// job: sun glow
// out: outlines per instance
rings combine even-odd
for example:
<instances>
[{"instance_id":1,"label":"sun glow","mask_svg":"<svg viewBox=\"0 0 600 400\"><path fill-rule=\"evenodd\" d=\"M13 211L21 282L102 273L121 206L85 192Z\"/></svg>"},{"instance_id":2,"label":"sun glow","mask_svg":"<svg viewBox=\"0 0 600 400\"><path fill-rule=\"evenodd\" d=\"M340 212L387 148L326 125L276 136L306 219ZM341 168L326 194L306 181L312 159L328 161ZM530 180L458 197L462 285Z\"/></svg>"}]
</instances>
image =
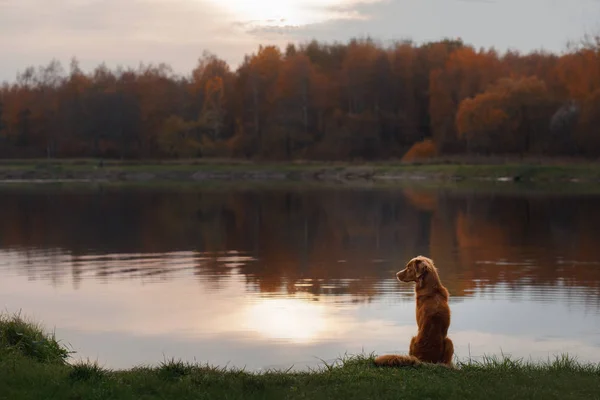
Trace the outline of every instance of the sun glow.
<instances>
[{"instance_id":1,"label":"sun glow","mask_svg":"<svg viewBox=\"0 0 600 400\"><path fill-rule=\"evenodd\" d=\"M235 15L238 20L250 24L262 26L286 26L290 25L294 26L322 22L330 18L333 13L331 7L344 3L339 0L259 0L252 1L242 0L226 0L218 4Z\"/></svg>"}]
</instances>

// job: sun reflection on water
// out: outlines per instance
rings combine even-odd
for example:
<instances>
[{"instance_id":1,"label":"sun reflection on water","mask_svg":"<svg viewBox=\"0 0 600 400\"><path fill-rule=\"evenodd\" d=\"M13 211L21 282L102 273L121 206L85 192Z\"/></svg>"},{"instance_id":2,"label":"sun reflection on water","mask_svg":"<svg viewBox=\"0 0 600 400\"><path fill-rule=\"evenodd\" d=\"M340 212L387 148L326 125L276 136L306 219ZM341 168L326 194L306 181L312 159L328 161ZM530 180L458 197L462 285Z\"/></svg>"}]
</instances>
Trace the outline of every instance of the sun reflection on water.
<instances>
[{"instance_id":1,"label":"sun reflection on water","mask_svg":"<svg viewBox=\"0 0 600 400\"><path fill-rule=\"evenodd\" d=\"M318 339L320 335L331 328L330 322L328 322L326 306L322 304L299 298L266 298L254 303L249 306L244 314L245 319L242 325L245 329L256 332L265 338L290 341L294 343L309 343Z\"/></svg>"}]
</instances>

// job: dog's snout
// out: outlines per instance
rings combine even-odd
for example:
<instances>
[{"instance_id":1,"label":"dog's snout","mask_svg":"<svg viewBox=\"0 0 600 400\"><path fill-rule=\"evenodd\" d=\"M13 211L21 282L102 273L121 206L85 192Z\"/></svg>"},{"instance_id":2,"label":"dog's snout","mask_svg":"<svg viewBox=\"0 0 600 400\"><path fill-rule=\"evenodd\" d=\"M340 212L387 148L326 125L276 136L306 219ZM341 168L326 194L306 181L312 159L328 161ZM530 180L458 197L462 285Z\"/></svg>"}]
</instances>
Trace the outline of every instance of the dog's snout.
<instances>
[{"instance_id":1,"label":"dog's snout","mask_svg":"<svg viewBox=\"0 0 600 400\"><path fill-rule=\"evenodd\" d=\"M405 270L402 270L396 273L396 278L401 281L402 281L403 275L404 277Z\"/></svg>"}]
</instances>

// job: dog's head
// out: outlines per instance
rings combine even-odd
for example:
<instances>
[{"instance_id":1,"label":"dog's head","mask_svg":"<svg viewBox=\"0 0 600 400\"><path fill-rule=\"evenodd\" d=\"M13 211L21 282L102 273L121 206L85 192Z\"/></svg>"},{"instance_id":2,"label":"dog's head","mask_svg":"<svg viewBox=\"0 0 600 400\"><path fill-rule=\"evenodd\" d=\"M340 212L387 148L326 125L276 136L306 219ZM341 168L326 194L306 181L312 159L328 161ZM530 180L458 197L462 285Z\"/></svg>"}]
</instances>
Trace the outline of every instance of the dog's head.
<instances>
[{"instance_id":1,"label":"dog's head","mask_svg":"<svg viewBox=\"0 0 600 400\"><path fill-rule=\"evenodd\" d=\"M399 281L406 282L417 282L421 279L430 271L434 268L433 260L423 256L419 256L412 259L408 262L403 270L397 272L396 276Z\"/></svg>"}]
</instances>

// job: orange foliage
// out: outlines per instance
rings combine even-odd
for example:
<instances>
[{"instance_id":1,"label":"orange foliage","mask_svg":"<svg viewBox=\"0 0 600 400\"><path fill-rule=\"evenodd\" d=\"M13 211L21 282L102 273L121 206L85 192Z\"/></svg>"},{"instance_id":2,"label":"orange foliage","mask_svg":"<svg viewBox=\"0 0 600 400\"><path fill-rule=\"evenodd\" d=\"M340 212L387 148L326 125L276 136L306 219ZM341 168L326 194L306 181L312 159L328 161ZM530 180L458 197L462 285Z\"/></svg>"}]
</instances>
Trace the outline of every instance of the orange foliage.
<instances>
[{"instance_id":1,"label":"orange foliage","mask_svg":"<svg viewBox=\"0 0 600 400\"><path fill-rule=\"evenodd\" d=\"M371 40L353 40L346 44L325 44L314 41L302 46L289 45L284 53L275 46L261 46L233 72L225 61L210 53L204 53L189 76L177 76L167 64L142 65L136 69L109 69L103 64L88 73L83 72L74 59L67 74L56 60L40 68L27 67L14 82L0 87L1 157L49 157L96 156L129 158L181 157L184 153L164 145L164 127L176 120L190 129L172 130L169 136L188 135L209 151L194 152L199 156L230 153L236 157L358 159L398 158L408 148L415 146L406 157L428 157L439 154L468 152L495 153L554 153L560 151L573 155L599 156L600 148L595 129L600 120L600 40L560 55L541 52L523 54L508 52L501 56L495 50L478 50L457 40L446 40L420 45L405 41L385 49ZM431 137L433 141L417 144L424 137ZM432 143L437 147L435 153L427 147Z\"/></svg>"},{"instance_id":2,"label":"orange foliage","mask_svg":"<svg viewBox=\"0 0 600 400\"><path fill-rule=\"evenodd\" d=\"M437 145L441 150L456 148L457 137L454 122L455 116L461 101L484 91L488 85L496 81L502 74L501 65L495 51L483 52L476 52L472 47L463 47L450 54L443 68L432 72L430 87L430 105L429 109L432 127L432 133Z\"/></svg>"},{"instance_id":3,"label":"orange foliage","mask_svg":"<svg viewBox=\"0 0 600 400\"><path fill-rule=\"evenodd\" d=\"M435 157L437 154L437 150L434 142L430 139L426 139L422 141L414 144L409 150L402 158L402 162L411 162Z\"/></svg>"},{"instance_id":4,"label":"orange foliage","mask_svg":"<svg viewBox=\"0 0 600 400\"><path fill-rule=\"evenodd\" d=\"M456 118L456 123L459 137L467 139L467 147L482 150L487 148L491 152L521 152L533 150L536 143L545 139L543 134L540 138L532 137L541 130L545 130L549 117L550 99L545 83L536 77L528 77L519 79L502 78L485 92L474 97L464 100L460 105Z\"/></svg>"},{"instance_id":5,"label":"orange foliage","mask_svg":"<svg viewBox=\"0 0 600 400\"><path fill-rule=\"evenodd\" d=\"M418 210L432 212L437 208L438 204L438 199L435 192L428 192L414 189L410 188L405 188L402 192L411 206Z\"/></svg>"},{"instance_id":6,"label":"orange foliage","mask_svg":"<svg viewBox=\"0 0 600 400\"><path fill-rule=\"evenodd\" d=\"M585 100L586 97L600 88L600 58L598 52L594 49L585 49L575 53L565 55L560 59L556 68L558 77L568 96L573 99L578 100Z\"/></svg>"},{"instance_id":7,"label":"orange foliage","mask_svg":"<svg viewBox=\"0 0 600 400\"><path fill-rule=\"evenodd\" d=\"M589 134L592 132L596 132L600 123L600 88L586 96L582 102L581 115L577 129L573 136L576 144L586 154L592 156L597 154L600 149L600 137L596 134Z\"/></svg>"}]
</instances>

